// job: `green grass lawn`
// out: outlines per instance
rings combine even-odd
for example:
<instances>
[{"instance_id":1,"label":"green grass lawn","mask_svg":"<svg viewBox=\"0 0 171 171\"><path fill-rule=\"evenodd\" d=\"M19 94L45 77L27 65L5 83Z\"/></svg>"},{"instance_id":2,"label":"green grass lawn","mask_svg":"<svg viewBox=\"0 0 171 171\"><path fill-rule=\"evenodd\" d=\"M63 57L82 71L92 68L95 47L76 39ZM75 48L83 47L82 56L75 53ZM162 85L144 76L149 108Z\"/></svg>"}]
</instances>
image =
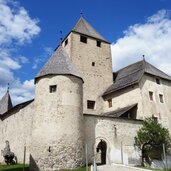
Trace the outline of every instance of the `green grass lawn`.
<instances>
[{"instance_id":1,"label":"green grass lawn","mask_svg":"<svg viewBox=\"0 0 171 171\"><path fill-rule=\"evenodd\" d=\"M0 165L0 171L23 171L23 165L19 164L15 165ZM86 170L85 166L84 168L75 169L69 170L60 170L63 171L86 171ZM29 167L27 164L25 167L25 171L29 171ZM164 171L166 170L157 169L153 169L151 170L158 171ZM168 169L168 171L171 171L171 169ZM143 167L138 166L138 167L143 168ZM88 170L90 171L90 169Z\"/></svg>"},{"instance_id":2,"label":"green grass lawn","mask_svg":"<svg viewBox=\"0 0 171 171\"><path fill-rule=\"evenodd\" d=\"M0 165L0 171L23 171L23 165L19 164L15 165ZM73 169L72 171L86 171L86 168L80 168L78 169ZM29 171L29 166L25 166L25 171ZM72 170L61 170L64 171L70 171Z\"/></svg>"},{"instance_id":3,"label":"green grass lawn","mask_svg":"<svg viewBox=\"0 0 171 171\"><path fill-rule=\"evenodd\" d=\"M23 165L19 164L15 165L0 165L0 171L23 171ZM25 171L29 171L29 167L27 166L25 166Z\"/></svg>"}]
</instances>

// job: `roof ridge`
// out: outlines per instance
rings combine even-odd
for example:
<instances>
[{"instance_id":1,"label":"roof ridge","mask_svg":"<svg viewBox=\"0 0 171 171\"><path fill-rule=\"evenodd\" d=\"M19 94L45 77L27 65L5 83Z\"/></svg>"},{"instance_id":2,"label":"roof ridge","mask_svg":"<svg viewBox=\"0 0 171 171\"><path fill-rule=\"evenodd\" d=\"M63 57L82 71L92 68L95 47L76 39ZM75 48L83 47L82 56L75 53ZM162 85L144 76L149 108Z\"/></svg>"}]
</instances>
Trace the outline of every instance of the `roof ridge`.
<instances>
[{"instance_id":1,"label":"roof ridge","mask_svg":"<svg viewBox=\"0 0 171 171\"><path fill-rule=\"evenodd\" d=\"M162 73L168 77L170 77L171 80L171 76L167 74L163 71L159 69L148 62L146 60L145 63L149 65L158 71ZM147 72L148 74L147 68L145 68L145 72ZM145 65L146 67L148 66L146 65ZM159 75L158 77L160 77ZM165 77L165 79L166 79L166 78Z\"/></svg>"},{"instance_id":2,"label":"roof ridge","mask_svg":"<svg viewBox=\"0 0 171 171\"><path fill-rule=\"evenodd\" d=\"M114 72L118 72L117 73L124 69L129 67L138 63L143 62L143 60L139 60L141 61L138 61L134 63L132 63Z\"/></svg>"}]
</instances>

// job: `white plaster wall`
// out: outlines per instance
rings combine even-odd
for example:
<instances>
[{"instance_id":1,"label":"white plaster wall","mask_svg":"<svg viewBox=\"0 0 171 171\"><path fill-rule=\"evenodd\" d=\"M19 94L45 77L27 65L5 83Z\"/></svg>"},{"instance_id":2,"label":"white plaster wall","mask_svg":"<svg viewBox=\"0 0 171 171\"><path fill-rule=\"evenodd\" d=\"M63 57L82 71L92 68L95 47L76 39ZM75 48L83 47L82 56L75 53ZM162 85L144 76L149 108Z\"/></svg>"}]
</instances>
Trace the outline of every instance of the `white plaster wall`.
<instances>
[{"instance_id":1,"label":"white plaster wall","mask_svg":"<svg viewBox=\"0 0 171 171\"><path fill-rule=\"evenodd\" d=\"M142 107L142 98L140 89L138 85L134 85L118 91L106 96L104 100L104 112L108 112L117 110L121 108L122 108L138 103L137 115L137 119L141 119L143 118ZM108 101L106 100L111 99L112 99L112 107L109 108Z\"/></svg>"},{"instance_id":2,"label":"white plaster wall","mask_svg":"<svg viewBox=\"0 0 171 171\"><path fill-rule=\"evenodd\" d=\"M26 146L26 163L29 163L29 159L31 139L32 123L32 119L34 112L34 102L32 102L32 103L25 107L25 108L14 110L6 114L6 116L3 121L0 121L0 150L3 150L5 146L5 141L8 140L10 144L11 149L12 153L13 151L17 157L19 163L23 163L24 151L24 146ZM4 160L2 156L0 158L0 162L3 162Z\"/></svg>"},{"instance_id":3,"label":"white plaster wall","mask_svg":"<svg viewBox=\"0 0 171 171\"><path fill-rule=\"evenodd\" d=\"M82 84L83 84L81 79L73 76L65 76L60 75L56 76L48 76L41 79L36 83L35 113L33 125L32 141L31 164L31 170L41 170L47 171L51 170L69 168L73 168L81 166L84 164L84 149L83 145L84 139L83 128L82 99ZM49 93L49 85L57 85L57 91L54 93Z\"/></svg>"},{"instance_id":4,"label":"white plaster wall","mask_svg":"<svg viewBox=\"0 0 171 171\"><path fill-rule=\"evenodd\" d=\"M171 96L171 82L163 79L160 79L161 84L160 85L156 83L156 79L157 77L149 75L145 74L147 75L144 75L140 83L142 97L143 103L143 112L145 117L148 117L153 115L157 117L160 123L161 121L162 125L168 127L170 130L171 131ZM152 91L154 95L154 100L152 101L150 101L149 95L149 91ZM164 103L161 103L159 99L159 94L163 94L164 99Z\"/></svg>"},{"instance_id":5,"label":"white plaster wall","mask_svg":"<svg viewBox=\"0 0 171 171\"><path fill-rule=\"evenodd\" d=\"M106 159L107 164L118 163L122 163L122 155L120 154L123 154L123 163L126 164L135 164L140 163L140 157L138 152L134 147L134 138L136 135L136 131L141 127L142 121L128 120L116 118L105 118L97 116L85 115L84 114L85 122L86 138L86 142L88 145L88 155L89 163L93 162L94 158L97 154L96 152L96 148L101 139L105 141L107 144L107 154Z\"/></svg>"},{"instance_id":6,"label":"white plaster wall","mask_svg":"<svg viewBox=\"0 0 171 171\"><path fill-rule=\"evenodd\" d=\"M91 38L87 36L87 43L84 43L80 42L80 34L71 32L68 36L68 39L69 43L65 48L71 58L72 61L81 74L84 81L83 90L84 91L83 98L83 112L86 113L90 113L99 114L103 109L103 99L100 97L103 93L113 82L112 66L111 51L110 44L104 43L106 42L101 42L101 47L97 47L96 44L96 39ZM96 105L94 110L90 109L87 109L87 100L91 100L96 101ZM95 62L95 66L92 66L92 62ZM63 45L64 47L64 42Z\"/></svg>"}]
</instances>

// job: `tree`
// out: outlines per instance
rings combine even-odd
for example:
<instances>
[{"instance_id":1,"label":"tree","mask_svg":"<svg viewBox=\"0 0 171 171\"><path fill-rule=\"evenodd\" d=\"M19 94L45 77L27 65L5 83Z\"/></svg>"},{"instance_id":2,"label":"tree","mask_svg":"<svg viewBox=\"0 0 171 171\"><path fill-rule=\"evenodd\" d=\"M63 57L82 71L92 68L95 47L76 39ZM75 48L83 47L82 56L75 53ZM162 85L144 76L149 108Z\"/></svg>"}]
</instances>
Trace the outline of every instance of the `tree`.
<instances>
[{"instance_id":1,"label":"tree","mask_svg":"<svg viewBox=\"0 0 171 171\"><path fill-rule=\"evenodd\" d=\"M144 165L145 160L150 166L151 162L151 159L156 159L161 160L163 149L163 143L165 146L166 153L168 153L171 146L171 138L168 129L162 126L154 116L147 118L143 121L143 125L142 126L137 132L137 134L135 138L135 143L134 145L141 151L142 157L142 165Z\"/></svg>"}]
</instances>

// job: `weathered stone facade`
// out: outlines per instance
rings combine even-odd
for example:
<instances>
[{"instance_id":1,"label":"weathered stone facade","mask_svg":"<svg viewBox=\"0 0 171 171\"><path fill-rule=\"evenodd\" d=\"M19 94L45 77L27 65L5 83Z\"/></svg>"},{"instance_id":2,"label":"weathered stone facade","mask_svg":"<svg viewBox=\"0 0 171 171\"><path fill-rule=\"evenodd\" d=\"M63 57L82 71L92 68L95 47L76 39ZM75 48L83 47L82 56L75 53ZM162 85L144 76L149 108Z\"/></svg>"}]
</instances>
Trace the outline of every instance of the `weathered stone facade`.
<instances>
[{"instance_id":1,"label":"weathered stone facade","mask_svg":"<svg viewBox=\"0 0 171 171\"><path fill-rule=\"evenodd\" d=\"M84 93L83 96L83 112L85 113L89 113L98 114L103 111L103 100L101 96L103 93L108 87L108 86L112 84L113 75L112 72L112 64L110 44L102 41L101 43L101 47L96 47L97 39L91 37L87 39L87 43L80 42L80 34L73 32L71 32L62 44L68 53L70 57L72 62L80 72L84 81L83 88ZM96 110L87 110L87 100L92 100L96 102L95 106ZM65 41L67 38L69 43L70 42L69 46L65 46ZM94 67L93 65L94 62Z\"/></svg>"},{"instance_id":2,"label":"weathered stone facade","mask_svg":"<svg viewBox=\"0 0 171 171\"><path fill-rule=\"evenodd\" d=\"M24 146L26 146L26 162L29 163L30 151L31 147L30 146L32 139L31 141L32 127L32 122L34 111L34 102L30 102L29 105L28 105L23 108L21 105L17 107L15 107L0 120L0 148L1 150L4 149L5 145L5 141L8 140L10 144L11 149L15 154L17 157L18 162L21 163L23 162L24 150ZM0 156L0 161L3 162L3 158L4 157Z\"/></svg>"},{"instance_id":3,"label":"weathered stone facade","mask_svg":"<svg viewBox=\"0 0 171 171\"><path fill-rule=\"evenodd\" d=\"M17 157L19 163L23 163L24 151L24 147L26 147L26 162L30 164L31 170L36 171L51 171L55 170L79 167L85 165L85 146L87 146L88 154L88 162L93 163L95 158L97 163L104 164L120 163L129 164L138 164L140 157L139 152L134 147L134 139L136 132L141 126L144 118L154 115L165 126L171 131L171 78L145 61L144 60L126 67L112 74L112 64L110 44L81 17L77 24L66 37L60 46L58 46L52 56L35 78L35 99L18 105L12 108L7 109L10 97L6 95L0 102L0 149L4 149L6 139L10 142L11 149ZM1 111L3 108L2 104L6 104L5 113ZM1 156L0 161L4 161Z\"/></svg>"},{"instance_id":4,"label":"weathered stone facade","mask_svg":"<svg viewBox=\"0 0 171 171\"><path fill-rule=\"evenodd\" d=\"M36 81L36 97L34 102L35 106L35 114L33 118L32 139L31 147L32 147L31 153L31 157L34 162L36 166L33 165L33 161L31 164L31 170L37 170L36 167L39 167L43 170L47 171L53 169L63 169L63 167L68 168L73 168L78 167L84 165L84 140L83 123L82 100L82 93L83 95L82 86L83 83L81 79L73 76L48 76L44 78ZM57 85L57 91L54 93L50 93L47 91L50 85Z\"/></svg>"}]
</instances>

